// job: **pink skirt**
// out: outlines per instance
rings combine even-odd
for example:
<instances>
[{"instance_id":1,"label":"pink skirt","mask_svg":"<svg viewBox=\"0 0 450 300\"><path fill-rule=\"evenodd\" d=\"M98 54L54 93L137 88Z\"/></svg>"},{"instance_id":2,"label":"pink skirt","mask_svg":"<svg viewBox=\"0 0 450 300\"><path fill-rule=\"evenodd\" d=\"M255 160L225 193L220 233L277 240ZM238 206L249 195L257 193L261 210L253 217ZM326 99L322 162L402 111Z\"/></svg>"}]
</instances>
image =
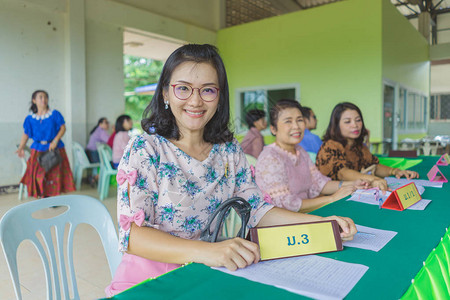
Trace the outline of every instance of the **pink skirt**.
<instances>
[{"instance_id":1,"label":"pink skirt","mask_svg":"<svg viewBox=\"0 0 450 300\"><path fill-rule=\"evenodd\" d=\"M150 260L132 254L124 253L122 257L122 260L117 269L110 285L105 290L106 296L111 297L149 278L154 278L182 266L178 264L163 263Z\"/></svg>"}]
</instances>

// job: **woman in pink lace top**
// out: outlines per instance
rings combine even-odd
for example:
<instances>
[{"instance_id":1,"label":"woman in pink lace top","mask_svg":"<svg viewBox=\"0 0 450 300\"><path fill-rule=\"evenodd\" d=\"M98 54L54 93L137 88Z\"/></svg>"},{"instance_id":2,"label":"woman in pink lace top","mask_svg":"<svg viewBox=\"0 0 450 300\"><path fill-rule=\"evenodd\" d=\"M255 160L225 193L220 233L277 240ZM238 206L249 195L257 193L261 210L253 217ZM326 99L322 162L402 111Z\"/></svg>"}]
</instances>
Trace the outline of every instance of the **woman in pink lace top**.
<instances>
[{"instance_id":1,"label":"woman in pink lace top","mask_svg":"<svg viewBox=\"0 0 450 300\"><path fill-rule=\"evenodd\" d=\"M271 129L272 134L276 136L276 142L265 147L258 158L256 166L256 182L262 191L270 196L272 204L293 211L308 212L327 204L343 198L349 195L357 188L366 188L368 184L364 181L333 181L321 173L310 159L307 153L298 143L302 140L305 129L305 124L300 110L301 106L296 100L284 99L277 102L270 111Z\"/></svg>"}]
</instances>

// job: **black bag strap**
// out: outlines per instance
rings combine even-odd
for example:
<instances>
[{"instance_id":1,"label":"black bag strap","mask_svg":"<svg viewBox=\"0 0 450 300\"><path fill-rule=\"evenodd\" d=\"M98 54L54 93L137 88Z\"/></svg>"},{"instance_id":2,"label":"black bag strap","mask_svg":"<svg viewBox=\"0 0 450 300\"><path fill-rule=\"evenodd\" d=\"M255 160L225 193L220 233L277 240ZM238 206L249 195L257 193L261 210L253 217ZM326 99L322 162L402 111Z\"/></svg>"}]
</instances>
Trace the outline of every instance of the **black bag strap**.
<instances>
[{"instance_id":1,"label":"black bag strap","mask_svg":"<svg viewBox=\"0 0 450 300\"><path fill-rule=\"evenodd\" d=\"M210 218L205 228L201 233L200 239L203 241L212 242L216 242L220 232L222 228L222 225L226 218L228 214L227 213L230 208L234 208L236 212L241 218L241 227L237 235L237 237L245 238L245 229L249 220L250 216L251 206L247 201L240 197L232 197L219 205L219 206ZM215 227L213 231L211 231L211 224L216 218L217 215L217 221Z\"/></svg>"}]
</instances>

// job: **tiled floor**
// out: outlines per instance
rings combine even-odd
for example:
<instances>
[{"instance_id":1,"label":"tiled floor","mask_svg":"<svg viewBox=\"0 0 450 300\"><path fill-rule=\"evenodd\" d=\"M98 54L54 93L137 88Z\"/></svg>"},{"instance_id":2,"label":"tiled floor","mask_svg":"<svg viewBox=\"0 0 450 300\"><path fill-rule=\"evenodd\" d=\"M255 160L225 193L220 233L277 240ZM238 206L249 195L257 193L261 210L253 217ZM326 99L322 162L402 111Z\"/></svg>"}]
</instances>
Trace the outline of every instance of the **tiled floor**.
<instances>
[{"instance_id":1,"label":"tiled floor","mask_svg":"<svg viewBox=\"0 0 450 300\"><path fill-rule=\"evenodd\" d=\"M96 232L93 228L87 225L81 225L75 230L74 245L74 262L77 279L78 288L81 299L96 299L105 296L104 291L105 287L109 284L111 277L103 248ZM46 288L44 270L38 253L31 242L25 241L19 246L18 255L18 265L23 299L46 299ZM0 251L0 299L15 299L14 290L5 259L2 251ZM23 202L34 201L33 197L19 202L17 193L0 196L0 218L11 208ZM104 204L108 209L116 225L117 225L116 210L116 195L115 188L111 187L108 198L103 201ZM88 195L98 199L97 190L87 185L83 185L80 191L72 193Z\"/></svg>"}]
</instances>

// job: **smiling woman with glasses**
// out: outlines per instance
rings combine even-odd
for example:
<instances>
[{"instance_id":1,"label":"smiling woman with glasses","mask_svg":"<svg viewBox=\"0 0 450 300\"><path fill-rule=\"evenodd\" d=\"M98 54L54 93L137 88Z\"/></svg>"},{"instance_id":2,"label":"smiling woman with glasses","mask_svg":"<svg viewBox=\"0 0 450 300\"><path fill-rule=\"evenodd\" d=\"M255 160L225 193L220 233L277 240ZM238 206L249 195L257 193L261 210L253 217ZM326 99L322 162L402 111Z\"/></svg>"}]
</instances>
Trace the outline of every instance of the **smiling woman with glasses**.
<instances>
[{"instance_id":1,"label":"smiling woman with glasses","mask_svg":"<svg viewBox=\"0 0 450 300\"><path fill-rule=\"evenodd\" d=\"M356 227L350 219L335 216L326 218L290 212L265 203L261 192L252 178L250 167L242 149L229 128L229 99L227 78L224 65L214 45L184 45L170 55L165 64L154 96L144 115L142 123L145 133L130 140L118 167L118 173L122 179L118 185L119 248L124 254L111 284L106 289L107 295L111 296L148 278L158 276L189 262L194 262L216 267L223 266L232 271L259 262L259 245L238 237L215 243L200 240L201 233L221 204L231 197L242 197L251 207L248 227L335 219L342 227L342 239L351 239L356 232Z\"/></svg>"}]
</instances>

